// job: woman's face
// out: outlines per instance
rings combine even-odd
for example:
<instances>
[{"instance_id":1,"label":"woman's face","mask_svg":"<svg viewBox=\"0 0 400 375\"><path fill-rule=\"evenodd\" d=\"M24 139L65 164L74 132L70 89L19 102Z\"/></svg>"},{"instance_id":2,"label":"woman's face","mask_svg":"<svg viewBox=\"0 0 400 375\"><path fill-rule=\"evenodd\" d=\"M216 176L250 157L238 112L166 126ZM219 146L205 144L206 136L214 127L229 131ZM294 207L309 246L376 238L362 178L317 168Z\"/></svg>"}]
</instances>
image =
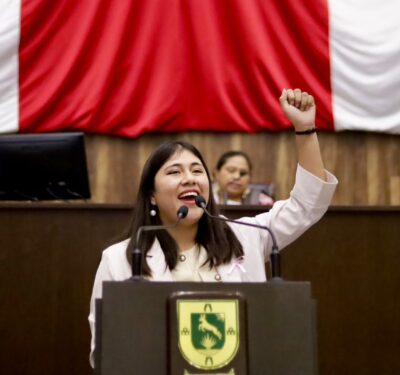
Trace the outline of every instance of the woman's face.
<instances>
[{"instance_id":1,"label":"woman's face","mask_svg":"<svg viewBox=\"0 0 400 375\"><path fill-rule=\"evenodd\" d=\"M227 159L225 163L219 170L215 170L214 174L215 180L218 183L220 190L227 193L229 198L233 200L240 200L243 194L247 188L250 182L250 168L248 163L245 157L239 155L233 156Z\"/></svg>"},{"instance_id":2,"label":"woman's face","mask_svg":"<svg viewBox=\"0 0 400 375\"><path fill-rule=\"evenodd\" d=\"M197 223L203 214L203 210L195 205L195 197L199 195L203 196L208 203L209 196L209 180L203 164L196 156L186 149L180 149L171 156L160 169L155 176L155 190L151 198L151 203L158 207L160 218L163 224L174 224L177 220L177 211L182 205L186 205L189 209L187 217L180 223L190 225Z\"/></svg>"}]
</instances>

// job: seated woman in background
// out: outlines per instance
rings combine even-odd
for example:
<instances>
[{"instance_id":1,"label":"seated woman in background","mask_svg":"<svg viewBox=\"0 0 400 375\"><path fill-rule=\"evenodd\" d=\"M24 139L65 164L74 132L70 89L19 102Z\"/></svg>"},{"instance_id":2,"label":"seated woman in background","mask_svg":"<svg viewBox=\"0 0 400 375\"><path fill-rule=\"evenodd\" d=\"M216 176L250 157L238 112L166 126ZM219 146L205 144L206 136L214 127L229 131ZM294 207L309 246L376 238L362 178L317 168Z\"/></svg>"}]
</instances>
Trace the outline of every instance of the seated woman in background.
<instances>
[{"instance_id":1,"label":"seated woman in background","mask_svg":"<svg viewBox=\"0 0 400 375\"><path fill-rule=\"evenodd\" d=\"M272 205L274 201L271 196L271 191L267 190L268 186L260 184L250 184L251 179L252 165L251 161L248 155L241 151L228 151L221 155L217 163L213 173L214 180L213 187L213 193L215 201L220 204L235 205L245 204L258 205Z\"/></svg>"}]
</instances>

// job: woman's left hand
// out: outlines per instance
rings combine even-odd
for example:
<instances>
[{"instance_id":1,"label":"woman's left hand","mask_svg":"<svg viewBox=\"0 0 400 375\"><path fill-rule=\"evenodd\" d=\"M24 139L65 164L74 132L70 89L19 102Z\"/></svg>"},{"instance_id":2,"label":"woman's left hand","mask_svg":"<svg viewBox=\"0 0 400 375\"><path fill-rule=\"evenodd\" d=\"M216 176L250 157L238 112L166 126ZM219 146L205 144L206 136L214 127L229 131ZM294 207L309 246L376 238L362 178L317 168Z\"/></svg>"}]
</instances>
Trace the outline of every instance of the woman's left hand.
<instances>
[{"instance_id":1,"label":"woman's left hand","mask_svg":"<svg viewBox=\"0 0 400 375\"><path fill-rule=\"evenodd\" d=\"M309 129L315 127L316 106L314 101L314 97L306 92L302 92L300 89L296 88L295 90L289 89L288 90L284 89L283 90L280 98L279 98L281 106L286 116L291 122L295 128L296 131L304 131Z\"/></svg>"}]
</instances>

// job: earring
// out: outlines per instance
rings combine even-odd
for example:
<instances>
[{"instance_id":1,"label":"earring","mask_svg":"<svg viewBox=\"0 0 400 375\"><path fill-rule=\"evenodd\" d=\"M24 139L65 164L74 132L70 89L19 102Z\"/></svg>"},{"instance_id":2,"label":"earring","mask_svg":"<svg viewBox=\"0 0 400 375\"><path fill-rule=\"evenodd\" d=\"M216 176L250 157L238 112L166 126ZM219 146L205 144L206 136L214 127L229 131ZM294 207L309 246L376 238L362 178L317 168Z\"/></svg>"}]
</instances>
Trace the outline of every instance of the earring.
<instances>
[{"instance_id":1,"label":"earring","mask_svg":"<svg viewBox=\"0 0 400 375\"><path fill-rule=\"evenodd\" d=\"M155 217L157 213L155 209L154 208L150 210L150 216Z\"/></svg>"}]
</instances>

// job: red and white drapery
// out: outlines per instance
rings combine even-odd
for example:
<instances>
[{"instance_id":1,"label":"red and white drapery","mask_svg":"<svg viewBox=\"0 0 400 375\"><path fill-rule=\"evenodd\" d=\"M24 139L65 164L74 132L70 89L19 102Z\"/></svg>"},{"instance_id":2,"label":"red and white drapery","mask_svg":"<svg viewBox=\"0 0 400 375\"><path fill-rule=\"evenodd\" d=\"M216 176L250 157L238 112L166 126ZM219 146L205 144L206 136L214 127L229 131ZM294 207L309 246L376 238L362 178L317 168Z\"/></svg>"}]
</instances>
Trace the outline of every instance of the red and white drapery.
<instances>
[{"instance_id":1,"label":"red and white drapery","mask_svg":"<svg viewBox=\"0 0 400 375\"><path fill-rule=\"evenodd\" d=\"M137 137L146 132L221 131L237 131L250 132L286 130L290 127L281 112L278 99L282 88L299 87L315 95L318 107L317 126L327 131L355 130L400 133L400 24L397 19L400 12L400 0L308 0L303 2L296 0L61 0L1 0L0 5L0 133L25 132L80 131L130 137Z\"/></svg>"}]
</instances>

